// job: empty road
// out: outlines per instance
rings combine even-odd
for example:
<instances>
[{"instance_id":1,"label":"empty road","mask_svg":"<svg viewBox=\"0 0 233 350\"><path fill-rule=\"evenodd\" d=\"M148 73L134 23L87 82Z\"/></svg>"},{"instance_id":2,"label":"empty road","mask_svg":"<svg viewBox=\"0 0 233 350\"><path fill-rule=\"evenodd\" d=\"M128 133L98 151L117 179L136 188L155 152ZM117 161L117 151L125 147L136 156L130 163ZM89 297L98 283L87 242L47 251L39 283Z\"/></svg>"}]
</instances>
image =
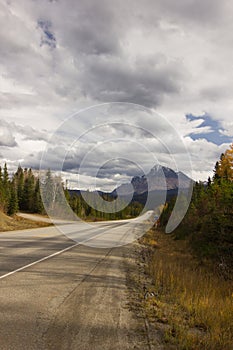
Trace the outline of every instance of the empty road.
<instances>
[{"instance_id":1,"label":"empty road","mask_svg":"<svg viewBox=\"0 0 233 350\"><path fill-rule=\"evenodd\" d=\"M100 350L115 349L148 349L146 338L143 334L143 322L131 313L128 306L129 291L127 289L126 276L128 252L132 249L131 240L138 237L144 231L151 213L147 213L141 217L131 220L122 220L118 222L99 222L88 225L82 222L71 223L58 221L57 226L30 230L0 233L0 348L5 350L12 349L55 349Z\"/></svg>"}]
</instances>

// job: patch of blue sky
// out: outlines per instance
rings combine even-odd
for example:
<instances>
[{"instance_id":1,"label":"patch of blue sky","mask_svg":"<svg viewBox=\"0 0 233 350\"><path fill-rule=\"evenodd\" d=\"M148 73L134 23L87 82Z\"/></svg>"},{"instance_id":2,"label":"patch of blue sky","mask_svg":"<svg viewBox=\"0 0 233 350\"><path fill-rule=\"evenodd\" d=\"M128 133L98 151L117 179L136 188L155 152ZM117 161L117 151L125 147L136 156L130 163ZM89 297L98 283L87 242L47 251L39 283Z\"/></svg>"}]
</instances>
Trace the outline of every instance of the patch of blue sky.
<instances>
[{"instance_id":1,"label":"patch of blue sky","mask_svg":"<svg viewBox=\"0 0 233 350\"><path fill-rule=\"evenodd\" d=\"M41 41L40 45L43 46L43 45L47 45L52 48L56 48L56 38L52 31L52 25L50 21L44 20L38 20L38 26L43 32L42 36L41 37Z\"/></svg>"},{"instance_id":2,"label":"patch of blue sky","mask_svg":"<svg viewBox=\"0 0 233 350\"><path fill-rule=\"evenodd\" d=\"M196 126L196 130L189 134L190 137L194 140L202 139L206 139L209 142L211 142L219 146L220 145L224 143L232 143L232 137L229 136L224 134L225 130L222 127L220 122L213 119L209 115L205 114L200 116L196 116L191 114L187 114L186 119L191 122L200 120L200 125Z\"/></svg>"}]
</instances>

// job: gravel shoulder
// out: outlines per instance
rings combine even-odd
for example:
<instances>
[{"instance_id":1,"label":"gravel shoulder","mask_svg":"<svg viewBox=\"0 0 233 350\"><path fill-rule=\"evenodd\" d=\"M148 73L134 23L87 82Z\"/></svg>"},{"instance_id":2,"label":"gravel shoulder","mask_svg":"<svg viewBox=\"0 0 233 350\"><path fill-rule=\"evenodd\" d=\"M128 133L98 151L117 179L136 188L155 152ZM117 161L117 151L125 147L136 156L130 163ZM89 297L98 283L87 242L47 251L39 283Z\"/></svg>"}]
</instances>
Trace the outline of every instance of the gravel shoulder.
<instances>
[{"instance_id":1,"label":"gravel shoulder","mask_svg":"<svg viewBox=\"0 0 233 350\"><path fill-rule=\"evenodd\" d=\"M50 324L44 335L44 344L47 349L70 349L89 350L93 349L97 350L120 349L139 349L144 350L149 349L146 335L144 322L143 318L139 317L131 310L129 301L130 295L127 285L127 276L132 267L129 253L132 248L126 247L108 250L103 257L84 278L81 282L64 301L60 307L55 317Z\"/></svg>"}]
</instances>

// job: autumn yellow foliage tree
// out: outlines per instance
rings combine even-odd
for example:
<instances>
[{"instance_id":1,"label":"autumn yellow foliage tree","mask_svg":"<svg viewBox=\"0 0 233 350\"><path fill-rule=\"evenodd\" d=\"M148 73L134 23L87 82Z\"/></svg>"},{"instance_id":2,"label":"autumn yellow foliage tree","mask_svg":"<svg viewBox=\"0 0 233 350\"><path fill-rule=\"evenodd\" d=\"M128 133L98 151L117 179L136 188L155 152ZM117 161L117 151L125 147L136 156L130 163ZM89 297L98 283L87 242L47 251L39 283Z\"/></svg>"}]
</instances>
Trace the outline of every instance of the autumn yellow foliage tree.
<instances>
[{"instance_id":1,"label":"autumn yellow foliage tree","mask_svg":"<svg viewBox=\"0 0 233 350\"><path fill-rule=\"evenodd\" d=\"M233 181L233 144L231 144L229 149L226 150L221 156L220 161L216 163L215 170L215 178L219 178L224 179L228 181Z\"/></svg>"}]
</instances>

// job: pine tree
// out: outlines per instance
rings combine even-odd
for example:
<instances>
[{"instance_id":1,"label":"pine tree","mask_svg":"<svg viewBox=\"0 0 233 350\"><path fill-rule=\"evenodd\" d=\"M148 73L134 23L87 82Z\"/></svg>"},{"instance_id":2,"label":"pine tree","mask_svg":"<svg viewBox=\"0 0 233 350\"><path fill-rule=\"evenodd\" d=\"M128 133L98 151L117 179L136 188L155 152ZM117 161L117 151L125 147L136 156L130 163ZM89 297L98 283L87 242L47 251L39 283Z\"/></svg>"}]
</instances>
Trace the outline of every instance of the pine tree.
<instances>
[{"instance_id":1,"label":"pine tree","mask_svg":"<svg viewBox=\"0 0 233 350\"><path fill-rule=\"evenodd\" d=\"M3 178L1 165L0 167L0 210L3 210Z\"/></svg>"},{"instance_id":2,"label":"pine tree","mask_svg":"<svg viewBox=\"0 0 233 350\"><path fill-rule=\"evenodd\" d=\"M9 204L10 196L10 185L8 172L7 165L5 162L3 171L2 188L2 207L4 212L7 213Z\"/></svg>"},{"instance_id":3,"label":"pine tree","mask_svg":"<svg viewBox=\"0 0 233 350\"><path fill-rule=\"evenodd\" d=\"M35 179L31 169L27 170L26 168L24 171L24 184L22 196L21 205L22 210L30 212L33 212L33 210L34 202L33 204L34 199Z\"/></svg>"},{"instance_id":4,"label":"pine tree","mask_svg":"<svg viewBox=\"0 0 233 350\"><path fill-rule=\"evenodd\" d=\"M44 209L41 197L40 190L40 186L39 179L37 179L36 182L34 193L33 208L33 212L36 213L40 213L40 214L44 213Z\"/></svg>"},{"instance_id":5,"label":"pine tree","mask_svg":"<svg viewBox=\"0 0 233 350\"><path fill-rule=\"evenodd\" d=\"M10 196L9 201L8 210L7 214L10 215L14 215L18 210L18 204L17 191L15 181L12 181L11 185L10 186Z\"/></svg>"},{"instance_id":6,"label":"pine tree","mask_svg":"<svg viewBox=\"0 0 233 350\"><path fill-rule=\"evenodd\" d=\"M16 182L17 188L17 194L19 205L19 209L22 210L23 193L24 187L24 173L22 168L19 164L17 171L14 176Z\"/></svg>"}]
</instances>

